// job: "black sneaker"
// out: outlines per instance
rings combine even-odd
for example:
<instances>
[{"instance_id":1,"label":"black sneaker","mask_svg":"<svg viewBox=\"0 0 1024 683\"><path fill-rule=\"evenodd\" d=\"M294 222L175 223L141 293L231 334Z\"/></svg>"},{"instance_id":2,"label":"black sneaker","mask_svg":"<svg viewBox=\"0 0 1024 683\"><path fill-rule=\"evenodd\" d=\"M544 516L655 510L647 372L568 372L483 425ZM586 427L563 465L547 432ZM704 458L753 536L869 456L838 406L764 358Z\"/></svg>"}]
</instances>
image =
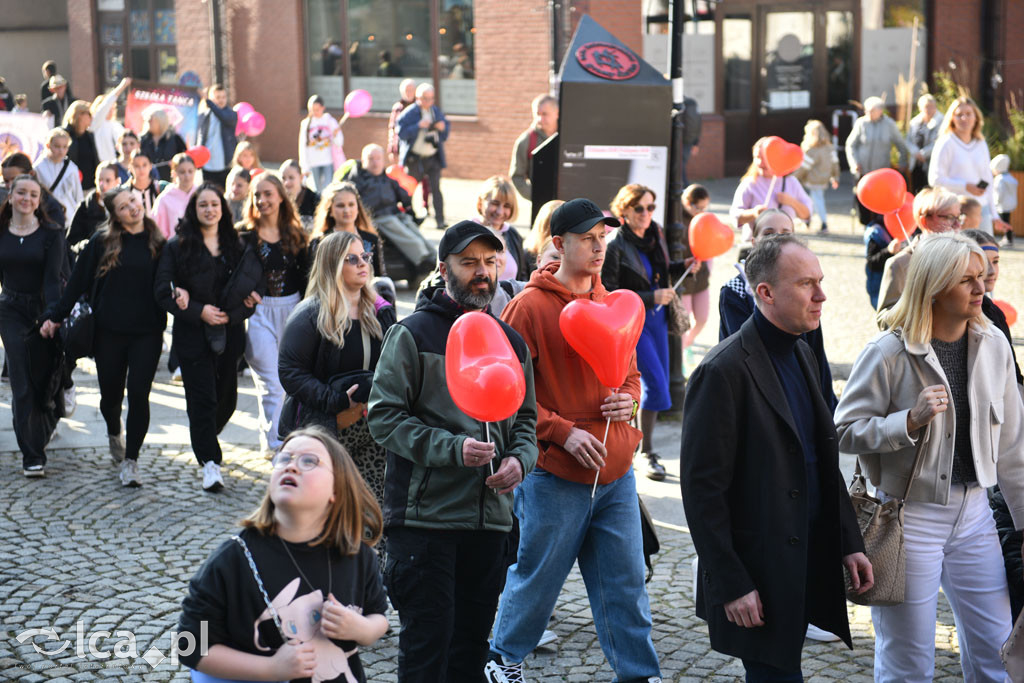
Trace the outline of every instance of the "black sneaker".
<instances>
[{"instance_id":1,"label":"black sneaker","mask_svg":"<svg viewBox=\"0 0 1024 683\"><path fill-rule=\"evenodd\" d=\"M525 683L523 676L522 663L507 664L500 655L492 655L490 659L485 666L484 672L487 683Z\"/></svg>"},{"instance_id":2,"label":"black sneaker","mask_svg":"<svg viewBox=\"0 0 1024 683\"><path fill-rule=\"evenodd\" d=\"M666 477L666 471L663 465L660 465L659 458L654 452L644 454L648 461L646 474L647 478L656 481L664 481Z\"/></svg>"}]
</instances>

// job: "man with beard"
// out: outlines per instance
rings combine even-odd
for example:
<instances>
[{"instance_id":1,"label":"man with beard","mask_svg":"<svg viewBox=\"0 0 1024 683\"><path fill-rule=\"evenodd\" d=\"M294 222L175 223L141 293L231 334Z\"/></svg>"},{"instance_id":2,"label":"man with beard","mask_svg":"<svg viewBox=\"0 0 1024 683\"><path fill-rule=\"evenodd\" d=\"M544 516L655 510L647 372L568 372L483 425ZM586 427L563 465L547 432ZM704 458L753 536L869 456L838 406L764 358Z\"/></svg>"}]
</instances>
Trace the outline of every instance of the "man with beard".
<instances>
[{"instance_id":1,"label":"man with beard","mask_svg":"<svg viewBox=\"0 0 1024 683\"><path fill-rule=\"evenodd\" d=\"M599 279L606 250L606 226L619 227L619 220L605 216L597 205L586 199L572 199L553 211L550 234L562 260L534 273L524 291L509 303L501 315L526 341L536 379L538 462L514 496L520 533L517 563L509 568L485 672L488 683L523 682L522 660L538 644L569 571L577 562L585 581L598 639L618 682L660 682L659 662L651 638L651 617L646 587L640 516L632 460L642 433L628 423L637 414L641 380L633 353L626 379L617 391L606 388L583 358L568 345L558 326L562 308L577 298L600 302L609 294ZM591 492L597 475L596 494Z\"/></svg>"},{"instance_id":2,"label":"man with beard","mask_svg":"<svg viewBox=\"0 0 1024 683\"><path fill-rule=\"evenodd\" d=\"M479 681L487 658L489 633L504 580L512 520L512 492L536 463L536 409L529 349L514 329L496 320L519 358L526 381L526 397L518 412L504 421L489 424L489 440L484 425L459 411L447 388L445 366L446 341L454 321L468 311L486 311L496 288L497 252L503 245L486 227L464 220L446 230L437 251L445 287L419 303L415 312L392 327L387 333L375 373L368 408L369 432L388 450L383 508L388 557L384 577L389 596L400 617L398 676L399 682Z\"/></svg>"}]
</instances>

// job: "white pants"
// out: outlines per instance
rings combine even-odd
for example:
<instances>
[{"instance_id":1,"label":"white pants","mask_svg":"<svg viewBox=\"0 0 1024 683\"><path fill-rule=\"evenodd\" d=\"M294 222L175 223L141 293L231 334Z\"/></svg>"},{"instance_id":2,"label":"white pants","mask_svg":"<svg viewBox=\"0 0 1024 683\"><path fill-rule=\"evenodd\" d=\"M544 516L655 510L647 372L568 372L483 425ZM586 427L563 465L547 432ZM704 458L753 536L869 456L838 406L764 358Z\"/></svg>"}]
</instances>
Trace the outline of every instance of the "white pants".
<instances>
[{"instance_id":1,"label":"white pants","mask_svg":"<svg viewBox=\"0 0 1024 683\"><path fill-rule=\"evenodd\" d=\"M934 673L937 597L940 584L952 608L958 635L964 679L967 683L1007 680L998 650L1011 631L1010 605L1004 566L997 533L985 490L977 485L953 484L948 505L908 502L904 509L904 531L906 554L906 600L902 605L871 608L876 637L874 678L879 682L931 682Z\"/></svg>"},{"instance_id":2,"label":"white pants","mask_svg":"<svg viewBox=\"0 0 1024 683\"><path fill-rule=\"evenodd\" d=\"M287 296L279 297L264 296L247 323L245 358L252 370L258 398L259 436L261 450L276 449L281 443L278 433L278 421L285 394L278 377L278 351L287 318L300 300L300 295L296 293Z\"/></svg>"}]
</instances>

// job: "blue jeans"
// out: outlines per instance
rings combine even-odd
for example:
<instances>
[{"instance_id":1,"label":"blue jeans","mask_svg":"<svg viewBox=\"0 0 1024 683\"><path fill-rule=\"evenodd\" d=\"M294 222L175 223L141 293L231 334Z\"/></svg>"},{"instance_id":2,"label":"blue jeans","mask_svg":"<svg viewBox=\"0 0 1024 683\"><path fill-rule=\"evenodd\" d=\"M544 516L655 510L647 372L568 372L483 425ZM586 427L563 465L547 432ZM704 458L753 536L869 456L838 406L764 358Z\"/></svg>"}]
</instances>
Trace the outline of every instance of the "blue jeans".
<instances>
[{"instance_id":1,"label":"blue jeans","mask_svg":"<svg viewBox=\"0 0 1024 683\"><path fill-rule=\"evenodd\" d=\"M813 213L815 213L819 216L823 228L828 222L827 211L825 201L825 188L818 188L816 189L808 189L808 193L813 205Z\"/></svg>"},{"instance_id":2,"label":"blue jeans","mask_svg":"<svg viewBox=\"0 0 1024 683\"><path fill-rule=\"evenodd\" d=\"M310 170L318 193L323 192L324 188L331 183L334 170L333 165L313 166Z\"/></svg>"},{"instance_id":3,"label":"blue jeans","mask_svg":"<svg viewBox=\"0 0 1024 683\"><path fill-rule=\"evenodd\" d=\"M521 529L517 563L510 566L495 623L491 651L509 662L521 662L536 646L547 624L565 580L577 560L584 579L600 644L619 681L661 675L658 660L651 637L651 615L644 580L645 573L639 509L633 470L614 482L599 486L591 510L590 485L568 481L536 468L515 492L514 508Z\"/></svg>"}]
</instances>

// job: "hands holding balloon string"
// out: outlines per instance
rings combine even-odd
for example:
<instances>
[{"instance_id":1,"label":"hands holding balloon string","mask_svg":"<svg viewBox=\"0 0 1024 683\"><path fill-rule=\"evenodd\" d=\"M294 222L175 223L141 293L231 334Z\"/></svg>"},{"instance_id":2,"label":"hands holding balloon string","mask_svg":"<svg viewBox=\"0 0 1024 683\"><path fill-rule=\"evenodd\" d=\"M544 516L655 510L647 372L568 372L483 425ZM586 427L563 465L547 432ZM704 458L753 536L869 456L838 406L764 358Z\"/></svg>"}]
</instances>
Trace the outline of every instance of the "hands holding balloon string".
<instances>
[{"instance_id":1,"label":"hands holding balloon string","mask_svg":"<svg viewBox=\"0 0 1024 683\"><path fill-rule=\"evenodd\" d=\"M485 480L486 485L500 495L512 492L523 481L523 470L521 462L516 457L507 457L502 459L496 472ZM496 455L495 444L487 442L483 442L469 437L463 443L463 462L466 467L482 467L493 461Z\"/></svg>"}]
</instances>

